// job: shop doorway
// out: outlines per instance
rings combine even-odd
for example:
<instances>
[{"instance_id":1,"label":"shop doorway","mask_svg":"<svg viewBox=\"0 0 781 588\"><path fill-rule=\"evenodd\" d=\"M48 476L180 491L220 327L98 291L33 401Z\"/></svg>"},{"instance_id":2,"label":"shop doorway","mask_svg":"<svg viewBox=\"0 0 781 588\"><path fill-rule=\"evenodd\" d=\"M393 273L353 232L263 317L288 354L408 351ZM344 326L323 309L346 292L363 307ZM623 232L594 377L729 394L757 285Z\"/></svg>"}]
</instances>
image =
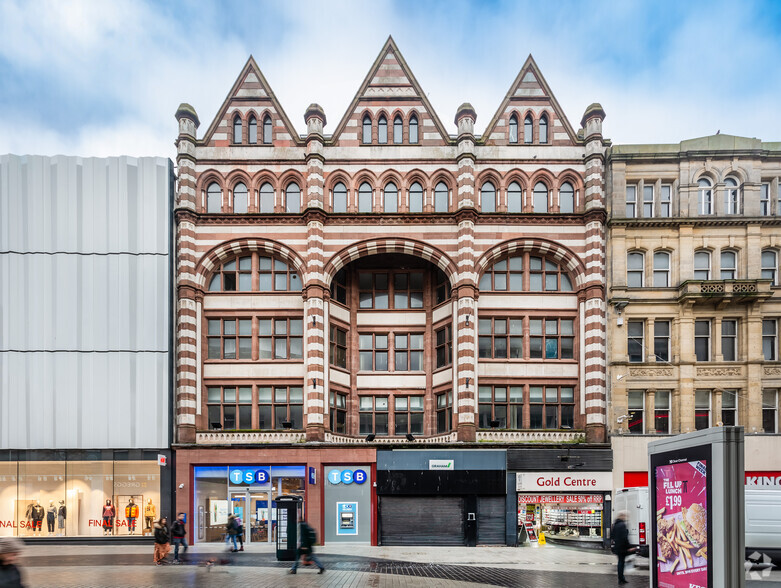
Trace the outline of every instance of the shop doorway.
<instances>
[{"instance_id":1,"label":"shop doorway","mask_svg":"<svg viewBox=\"0 0 781 588\"><path fill-rule=\"evenodd\" d=\"M244 542L249 543L270 543L275 541L276 522L273 508L268 491L258 491L247 488L230 492L231 512L241 518L244 528Z\"/></svg>"}]
</instances>

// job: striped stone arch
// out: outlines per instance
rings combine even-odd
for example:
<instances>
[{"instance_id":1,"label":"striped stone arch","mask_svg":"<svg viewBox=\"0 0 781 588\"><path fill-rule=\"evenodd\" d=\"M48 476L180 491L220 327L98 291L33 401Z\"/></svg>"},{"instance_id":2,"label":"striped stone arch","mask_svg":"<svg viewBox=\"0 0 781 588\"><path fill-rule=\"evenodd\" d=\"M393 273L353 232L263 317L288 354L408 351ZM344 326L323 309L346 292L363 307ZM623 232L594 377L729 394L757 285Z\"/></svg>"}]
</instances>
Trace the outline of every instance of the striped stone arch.
<instances>
[{"instance_id":1,"label":"striped stone arch","mask_svg":"<svg viewBox=\"0 0 781 588\"><path fill-rule=\"evenodd\" d=\"M227 260L240 254L256 251L260 253L267 253L292 264L297 270L303 281L305 266L298 254L288 247L272 240L253 238L243 238L222 243L205 254L198 263L195 270L195 280L197 287L205 290L208 280L215 268Z\"/></svg>"},{"instance_id":2,"label":"striped stone arch","mask_svg":"<svg viewBox=\"0 0 781 588\"><path fill-rule=\"evenodd\" d=\"M337 272L351 262L363 257L380 254L391 253L406 254L427 260L437 266L448 276L451 286L455 286L457 282L457 269L455 263L442 251L428 244L411 239L403 238L383 238L362 241L349 246L335 254L327 263L323 271L323 280L326 286L330 286L331 281Z\"/></svg>"},{"instance_id":3,"label":"striped stone arch","mask_svg":"<svg viewBox=\"0 0 781 588\"><path fill-rule=\"evenodd\" d=\"M565 267L574 279L576 290L583 286L586 281L586 269L580 259L569 249L557 243L541 239L517 239L502 243L485 253L478 261L475 268L478 284L480 278L486 269L496 260L506 254L517 252L525 252L536 253L557 261Z\"/></svg>"}]
</instances>

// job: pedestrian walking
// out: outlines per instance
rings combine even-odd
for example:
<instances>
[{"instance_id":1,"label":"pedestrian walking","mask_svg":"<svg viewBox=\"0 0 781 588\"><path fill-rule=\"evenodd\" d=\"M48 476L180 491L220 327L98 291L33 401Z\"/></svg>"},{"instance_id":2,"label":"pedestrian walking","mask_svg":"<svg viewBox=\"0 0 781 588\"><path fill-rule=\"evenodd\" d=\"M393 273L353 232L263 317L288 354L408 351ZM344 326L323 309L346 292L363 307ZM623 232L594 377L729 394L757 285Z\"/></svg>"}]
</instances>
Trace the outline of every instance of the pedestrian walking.
<instances>
[{"instance_id":1,"label":"pedestrian walking","mask_svg":"<svg viewBox=\"0 0 781 588\"><path fill-rule=\"evenodd\" d=\"M18 557L22 550L23 544L18 538L12 537L2 537L0 540L0 587L5 588L24 588L20 571L16 564Z\"/></svg>"},{"instance_id":2,"label":"pedestrian walking","mask_svg":"<svg viewBox=\"0 0 781 588\"><path fill-rule=\"evenodd\" d=\"M319 561L314 554L313 548L316 541L316 534L314 529L303 519L299 525L299 546L296 553L296 558L292 568L289 573L296 574L300 558L304 557L315 564L319 569L319 574L324 573L325 569L323 565Z\"/></svg>"},{"instance_id":3,"label":"pedestrian walking","mask_svg":"<svg viewBox=\"0 0 781 588\"><path fill-rule=\"evenodd\" d=\"M628 539L628 530L626 524L627 515L626 512L619 512L613 525L611 533L612 545L612 552L617 555L618 561L617 568L619 584L627 584L624 573L626 557L634 551Z\"/></svg>"},{"instance_id":4,"label":"pedestrian walking","mask_svg":"<svg viewBox=\"0 0 781 588\"><path fill-rule=\"evenodd\" d=\"M173 564L180 564L179 555L179 550L181 544L183 548L182 554L186 553L188 546L186 539L185 513L179 513L171 528L171 535L174 545L174 557Z\"/></svg>"},{"instance_id":5,"label":"pedestrian walking","mask_svg":"<svg viewBox=\"0 0 781 588\"><path fill-rule=\"evenodd\" d=\"M163 517L154 523L154 540L155 544L154 549L154 563L157 565L162 565L170 550L170 535L166 517Z\"/></svg>"},{"instance_id":6,"label":"pedestrian walking","mask_svg":"<svg viewBox=\"0 0 781 588\"><path fill-rule=\"evenodd\" d=\"M244 551L244 542L243 540L245 531L241 517L237 516L236 518L237 526L237 539L240 545L239 551Z\"/></svg>"},{"instance_id":7,"label":"pedestrian walking","mask_svg":"<svg viewBox=\"0 0 781 588\"><path fill-rule=\"evenodd\" d=\"M226 543L230 544L231 541L233 546L231 552L238 552L237 544L238 526L237 517L233 514L229 514L228 519L226 526Z\"/></svg>"}]
</instances>

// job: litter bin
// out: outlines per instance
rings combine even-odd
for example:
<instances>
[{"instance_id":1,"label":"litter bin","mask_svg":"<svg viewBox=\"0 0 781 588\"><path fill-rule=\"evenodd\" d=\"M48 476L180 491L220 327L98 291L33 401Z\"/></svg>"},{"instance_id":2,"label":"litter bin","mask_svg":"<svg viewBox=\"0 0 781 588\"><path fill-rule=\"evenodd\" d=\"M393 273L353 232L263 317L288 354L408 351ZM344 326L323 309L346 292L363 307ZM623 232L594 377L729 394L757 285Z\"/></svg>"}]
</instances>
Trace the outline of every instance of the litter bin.
<instances>
[{"instance_id":1,"label":"litter bin","mask_svg":"<svg viewBox=\"0 0 781 588\"><path fill-rule=\"evenodd\" d=\"M296 557L297 546L298 522L301 517L302 500L301 496L282 495L275 498L276 506L277 534L276 541L276 552L278 561L294 561Z\"/></svg>"}]
</instances>

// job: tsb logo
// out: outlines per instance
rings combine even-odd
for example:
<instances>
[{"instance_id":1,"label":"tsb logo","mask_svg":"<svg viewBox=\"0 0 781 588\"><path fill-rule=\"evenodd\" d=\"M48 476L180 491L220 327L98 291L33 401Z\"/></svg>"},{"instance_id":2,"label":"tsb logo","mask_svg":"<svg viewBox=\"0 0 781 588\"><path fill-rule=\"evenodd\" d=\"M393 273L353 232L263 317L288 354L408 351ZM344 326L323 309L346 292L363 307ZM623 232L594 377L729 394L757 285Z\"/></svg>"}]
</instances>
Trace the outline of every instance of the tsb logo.
<instances>
[{"instance_id":1,"label":"tsb logo","mask_svg":"<svg viewBox=\"0 0 781 588\"><path fill-rule=\"evenodd\" d=\"M229 472L229 479L230 483L235 485L244 484L266 484L269 480L269 474L267 470L250 468L246 469L242 468L232 468Z\"/></svg>"}]
</instances>

